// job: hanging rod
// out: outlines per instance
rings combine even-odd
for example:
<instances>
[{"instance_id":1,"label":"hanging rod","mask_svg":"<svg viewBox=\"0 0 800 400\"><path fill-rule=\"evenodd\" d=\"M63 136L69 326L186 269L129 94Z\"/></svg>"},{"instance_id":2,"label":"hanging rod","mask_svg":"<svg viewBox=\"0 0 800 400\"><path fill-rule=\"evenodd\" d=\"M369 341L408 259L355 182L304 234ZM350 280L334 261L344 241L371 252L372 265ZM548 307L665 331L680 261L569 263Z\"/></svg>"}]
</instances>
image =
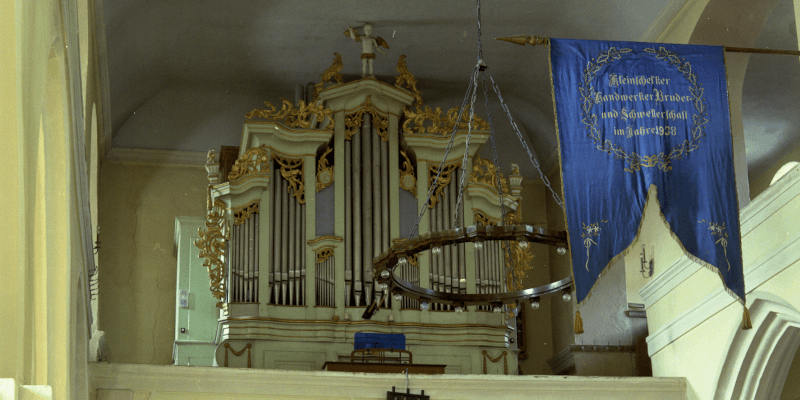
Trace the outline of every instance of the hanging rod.
<instances>
[{"instance_id":1,"label":"hanging rod","mask_svg":"<svg viewBox=\"0 0 800 400\"><path fill-rule=\"evenodd\" d=\"M796 50L787 50L765 49L754 48L734 47L723 46L724 51L729 52L747 53L766 54L787 55L800 56L800 51ZM528 44L533 45L545 45L549 44L549 38L545 37L518 35L508 37L496 38L496 40L500 40L522 45Z\"/></svg>"}]
</instances>

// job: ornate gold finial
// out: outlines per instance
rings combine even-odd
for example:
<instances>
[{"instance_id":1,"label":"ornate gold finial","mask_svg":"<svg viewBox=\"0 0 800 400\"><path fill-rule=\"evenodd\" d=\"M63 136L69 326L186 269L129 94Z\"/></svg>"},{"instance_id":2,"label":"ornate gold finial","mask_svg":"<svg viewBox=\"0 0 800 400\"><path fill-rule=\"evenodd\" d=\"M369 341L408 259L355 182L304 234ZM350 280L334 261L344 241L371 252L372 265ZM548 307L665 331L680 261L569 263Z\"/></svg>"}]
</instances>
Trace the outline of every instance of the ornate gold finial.
<instances>
[{"instance_id":1,"label":"ornate gold finial","mask_svg":"<svg viewBox=\"0 0 800 400\"><path fill-rule=\"evenodd\" d=\"M332 110L324 107L323 105L307 104L302 100L299 101L297 107L287 100L281 98L282 106L279 110L269 102L265 101L266 109L255 109L246 115L246 119L261 118L271 121L279 122L290 128L303 128L307 129L311 128L311 118L316 115L318 122L323 122L327 116L329 119L329 124L322 129L329 131L333 131L334 123Z\"/></svg>"},{"instance_id":2,"label":"ornate gold finial","mask_svg":"<svg viewBox=\"0 0 800 400\"><path fill-rule=\"evenodd\" d=\"M342 59L340 53L334 53L334 59L332 65L325 70L321 76L322 80L317 84L315 86L313 95L314 103L318 98L319 93L323 88L326 83L334 79L337 83L342 84L343 82L343 76L339 72L343 67Z\"/></svg>"},{"instance_id":3,"label":"ornate gold finial","mask_svg":"<svg viewBox=\"0 0 800 400\"><path fill-rule=\"evenodd\" d=\"M470 182L490 186L495 192L499 194L499 189L497 185L497 178L499 177L503 194L507 196L510 195L507 181L491 161L483 159L476 155L473 164L473 171L470 177Z\"/></svg>"},{"instance_id":4,"label":"ornate gold finial","mask_svg":"<svg viewBox=\"0 0 800 400\"><path fill-rule=\"evenodd\" d=\"M294 159L286 158L273 153L272 157L280 166L280 172L282 177L287 180L288 183L287 192L293 195L300 204L305 204L305 200L304 196L305 192L303 173L304 169L304 163L302 158Z\"/></svg>"},{"instance_id":5,"label":"ornate gold finial","mask_svg":"<svg viewBox=\"0 0 800 400\"><path fill-rule=\"evenodd\" d=\"M458 116L458 107L448 110L446 116L442 116L442 110L439 106L432 110L428 105L421 109L418 105L415 112L405 108L404 113L406 119L402 127L404 133L409 134L438 134L447 135L451 133L456 123ZM472 131L489 131L491 127L488 123L477 116L473 115ZM469 108L466 108L458 125L460 130L466 130L469 126ZM415 127L410 127L413 121ZM425 125L427 120L430 125Z\"/></svg>"},{"instance_id":6,"label":"ornate gold finial","mask_svg":"<svg viewBox=\"0 0 800 400\"><path fill-rule=\"evenodd\" d=\"M416 197L417 195L417 190L416 185L417 181L414 172L414 167L411 162L407 154L404 150L401 150L400 153L405 160L401 169L399 180L399 186L403 189L408 191Z\"/></svg>"},{"instance_id":7,"label":"ornate gold finial","mask_svg":"<svg viewBox=\"0 0 800 400\"><path fill-rule=\"evenodd\" d=\"M520 45L530 44L534 46L537 45L549 45L549 38L544 37L532 36L519 35L513 36L500 38L496 38L496 40L506 41Z\"/></svg>"},{"instance_id":8,"label":"ornate gold finial","mask_svg":"<svg viewBox=\"0 0 800 400\"><path fill-rule=\"evenodd\" d=\"M225 203L217 199L209 209L207 216L206 227L205 231L201 227L198 231L200 238L193 243L200 249L199 258L205 258L203 264L208 270L210 281L210 290L213 296L218 299L216 307L222 307L225 294L225 285L224 280L225 274L225 265L223 261L225 254L226 243L229 239L229 231L226 223L224 219L225 209ZM209 193L209 204L211 200Z\"/></svg>"},{"instance_id":9,"label":"ornate gold finial","mask_svg":"<svg viewBox=\"0 0 800 400\"><path fill-rule=\"evenodd\" d=\"M388 134L388 118L382 115L371 103L371 95L369 95L364 103L360 106L358 110L345 116L345 140L351 140L352 136L358 131L362 124L364 114L369 113L372 117L372 125L376 130L378 134L383 140L387 142L389 141Z\"/></svg>"},{"instance_id":10,"label":"ornate gold finial","mask_svg":"<svg viewBox=\"0 0 800 400\"><path fill-rule=\"evenodd\" d=\"M422 100L421 93L416 87L417 80L407 69L406 55L401 55L398 60L397 69L399 75L397 76L395 86L399 88L404 85L410 89L414 95L416 100L414 104L415 106L419 106L422 104Z\"/></svg>"},{"instance_id":11,"label":"ornate gold finial","mask_svg":"<svg viewBox=\"0 0 800 400\"><path fill-rule=\"evenodd\" d=\"M321 156L318 162L317 168L316 181L316 191L318 192L329 186L333 183L334 178L333 167L329 165L329 162L327 156L331 153L333 148L329 146Z\"/></svg>"}]
</instances>

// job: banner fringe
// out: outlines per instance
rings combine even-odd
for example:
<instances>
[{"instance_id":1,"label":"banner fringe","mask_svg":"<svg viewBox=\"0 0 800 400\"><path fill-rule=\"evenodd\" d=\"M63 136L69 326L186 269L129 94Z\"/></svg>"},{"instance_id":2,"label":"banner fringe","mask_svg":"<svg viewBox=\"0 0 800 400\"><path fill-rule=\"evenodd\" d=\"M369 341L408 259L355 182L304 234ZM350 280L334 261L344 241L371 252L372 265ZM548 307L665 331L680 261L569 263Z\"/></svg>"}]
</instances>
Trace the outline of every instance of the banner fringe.
<instances>
[{"instance_id":1,"label":"banner fringe","mask_svg":"<svg viewBox=\"0 0 800 400\"><path fill-rule=\"evenodd\" d=\"M648 190L644 210L637 229L637 233L629 246L625 248L622 252L613 257L599 275L597 279L587 295L580 304L589 299L596 286L598 281L608 272L610 266L625 257L633 251L638 244L643 222L647 215L647 205L649 202L652 194L657 208L662 221L669 231L671 236L679 246L685 255L694 262L713 272L719 277L723 287L728 294L745 307L745 301L728 288L719 269L703 260L690 253L684 246L672 229L669 223L661 210L661 206L656 194L658 189L657 185L651 184ZM747 325L743 323L743 330L748 328L744 328ZM746 316L749 322L749 312Z\"/></svg>"}]
</instances>

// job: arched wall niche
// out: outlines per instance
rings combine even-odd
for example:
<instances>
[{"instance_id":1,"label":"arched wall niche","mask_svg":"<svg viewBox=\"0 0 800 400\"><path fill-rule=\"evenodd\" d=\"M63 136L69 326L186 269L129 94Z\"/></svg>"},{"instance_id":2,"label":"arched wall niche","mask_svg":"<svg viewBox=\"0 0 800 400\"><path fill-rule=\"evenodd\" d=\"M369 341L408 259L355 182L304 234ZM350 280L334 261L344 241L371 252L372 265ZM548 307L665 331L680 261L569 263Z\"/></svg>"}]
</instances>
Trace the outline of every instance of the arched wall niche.
<instances>
[{"instance_id":1,"label":"arched wall niche","mask_svg":"<svg viewBox=\"0 0 800 400\"><path fill-rule=\"evenodd\" d=\"M780 398L791 365L800 343L800 311L781 298L771 294L762 292L751 292L749 296L749 307L753 330L737 330L731 341L728 354L723 365L718 383L715 400L730 399L773 399Z\"/></svg>"}]
</instances>

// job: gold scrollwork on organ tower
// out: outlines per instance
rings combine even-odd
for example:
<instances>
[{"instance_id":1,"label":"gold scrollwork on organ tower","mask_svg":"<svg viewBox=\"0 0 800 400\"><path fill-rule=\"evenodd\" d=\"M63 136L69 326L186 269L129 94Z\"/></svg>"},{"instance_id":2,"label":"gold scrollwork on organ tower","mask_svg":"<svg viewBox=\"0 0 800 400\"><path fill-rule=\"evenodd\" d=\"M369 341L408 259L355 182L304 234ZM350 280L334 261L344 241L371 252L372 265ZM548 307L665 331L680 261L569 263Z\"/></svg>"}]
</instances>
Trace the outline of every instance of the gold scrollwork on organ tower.
<instances>
[{"instance_id":1,"label":"gold scrollwork on organ tower","mask_svg":"<svg viewBox=\"0 0 800 400\"><path fill-rule=\"evenodd\" d=\"M210 282L210 290L212 294L218 301L216 307L222 307L225 294L225 285L224 281L225 271L225 266L223 261L226 243L229 239L229 232L224 219L225 207L225 203L220 200L214 200L213 205L209 205L205 230L201 228L197 231L201 237L193 242L200 250L199 258L205 258L203 264L208 270ZM211 198L209 193L209 204Z\"/></svg>"},{"instance_id":2,"label":"gold scrollwork on organ tower","mask_svg":"<svg viewBox=\"0 0 800 400\"><path fill-rule=\"evenodd\" d=\"M260 200L255 200L242 207L232 208L231 210L234 217L234 225L242 225L251 215L255 213L259 213L259 206Z\"/></svg>"},{"instance_id":3,"label":"gold scrollwork on organ tower","mask_svg":"<svg viewBox=\"0 0 800 400\"><path fill-rule=\"evenodd\" d=\"M411 111L407 108L404 109L404 115L406 119L402 127L403 132L407 134L436 134L447 135L451 133L456 124L456 120L458 117L458 107L451 109L443 116L441 107L437 107L433 109L426 105L422 110L417 104L416 111ZM477 116L473 115L472 131L490 131L490 124ZM461 120L458 124L459 129L466 130L469 125L469 116L470 112L469 108L465 108ZM410 126L413 122L414 126Z\"/></svg>"},{"instance_id":4,"label":"gold scrollwork on organ tower","mask_svg":"<svg viewBox=\"0 0 800 400\"><path fill-rule=\"evenodd\" d=\"M408 191L416 197L417 195L416 178L414 172L414 167L405 151L401 150L400 153L404 159L404 161L400 173L399 182L399 186L403 189Z\"/></svg>"},{"instance_id":5,"label":"gold scrollwork on organ tower","mask_svg":"<svg viewBox=\"0 0 800 400\"><path fill-rule=\"evenodd\" d=\"M411 74L407 68L406 55L401 55L398 60L397 69L399 74L396 79L395 87L401 88L404 85L414 94L415 100L414 106L418 106L422 104L422 99L421 92L416 87L417 79Z\"/></svg>"},{"instance_id":6,"label":"gold scrollwork on organ tower","mask_svg":"<svg viewBox=\"0 0 800 400\"><path fill-rule=\"evenodd\" d=\"M337 83L342 84L343 82L343 75L338 72L343 68L342 59L340 53L334 53L334 60L331 66L329 67L321 74L322 80L314 86L313 100L317 100L319 93L323 88L326 83L334 79Z\"/></svg>"},{"instance_id":7,"label":"gold scrollwork on organ tower","mask_svg":"<svg viewBox=\"0 0 800 400\"><path fill-rule=\"evenodd\" d=\"M388 133L388 118L380 114L380 112L371 104L371 96L367 96L366 101L360 106L358 110L345 116L345 139L349 141L362 125L363 117L364 113L369 113L372 117L371 125L376 129L379 136L385 141L389 142Z\"/></svg>"},{"instance_id":8,"label":"gold scrollwork on organ tower","mask_svg":"<svg viewBox=\"0 0 800 400\"><path fill-rule=\"evenodd\" d=\"M443 191L450 182L451 182L453 173L461 164L460 162L456 162L444 166L442 172L428 206L432 209L443 195ZM429 187L432 187L438 171L439 165L429 165Z\"/></svg>"},{"instance_id":9,"label":"gold scrollwork on organ tower","mask_svg":"<svg viewBox=\"0 0 800 400\"><path fill-rule=\"evenodd\" d=\"M334 177L333 167L329 165L328 155L332 152L333 148L329 146L321 156L318 162L317 168L316 181L316 191L318 192L329 186L333 183Z\"/></svg>"},{"instance_id":10,"label":"gold scrollwork on organ tower","mask_svg":"<svg viewBox=\"0 0 800 400\"><path fill-rule=\"evenodd\" d=\"M329 123L326 127L320 128L331 132L334 127L333 110L326 108L321 104L307 104L302 100L299 101L297 107L287 100L281 98L282 106L279 110L269 102L264 101L268 109L255 109L246 115L246 119L261 118L271 121L278 122L287 127L292 128L300 128L311 129L312 117L317 117L317 122L323 122L327 116Z\"/></svg>"},{"instance_id":11,"label":"gold scrollwork on organ tower","mask_svg":"<svg viewBox=\"0 0 800 400\"><path fill-rule=\"evenodd\" d=\"M266 146L262 144L262 146L250 149L237 159L232 167L228 177L228 181L234 181L246 175L258 173L267 174L270 172L269 162L269 158Z\"/></svg>"},{"instance_id":12,"label":"gold scrollwork on organ tower","mask_svg":"<svg viewBox=\"0 0 800 400\"><path fill-rule=\"evenodd\" d=\"M289 186L287 190L290 194L294 191L293 195L300 204L305 204L304 193L305 195L304 176L303 172L304 163L302 158L294 159L286 158L273 153L273 158L280 166L280 172L282 177L287 180Z\"/></svg>"},{"instance_id":13,"label":"gold scrollwork on organ tower","mask_svg":"<svg viewBox=\"0 0 800 400\"><path fill-rule=\"evenodd\" d=\"M500 180L503 195L509 195L509 189L507 180L503 176L501 172L495 166L491 161L481 158L477 154L473 162L473 170L470 176L470 182L487 185L493 188L495 192L500 192L497 184L498 177Z\"/></svg>"},{"instance_id":14,"label":"gold scrollwork on organ tower","mask_svg":"<svg viewBox=\"0 0 800 400\"><path fill-rule=\"evenodd\" d=\"M499 219L491 218L487 216L481 211L477 209L473 209L474 215L474 220L476 224L479 223L485 226L493 225L497 225Z\"/></svg>"}]
</instances>

